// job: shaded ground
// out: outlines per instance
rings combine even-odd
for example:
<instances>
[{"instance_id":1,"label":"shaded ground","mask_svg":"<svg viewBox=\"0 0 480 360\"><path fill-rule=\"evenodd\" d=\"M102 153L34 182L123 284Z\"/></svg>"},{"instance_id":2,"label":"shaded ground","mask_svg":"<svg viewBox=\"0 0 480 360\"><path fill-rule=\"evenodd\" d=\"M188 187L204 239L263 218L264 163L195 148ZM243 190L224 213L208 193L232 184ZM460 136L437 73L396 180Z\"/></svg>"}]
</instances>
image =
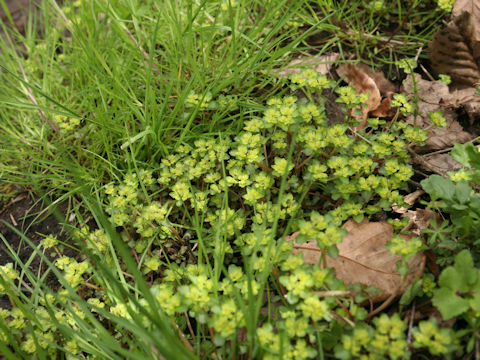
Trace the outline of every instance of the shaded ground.
<instances>
[{"instance_id":1,"label":"shaded ground","mask_svg":"<svg viewBox=\"0 0 480 360\"><path fill-rule=\"evenodd\" d=\"M30 0L6 0L6 3L16 27L20 30L24 28L26 21L28 13L28 8L31 7L33 2ZM1 20L5 23L9 23L9 20L3 8L0 5L0 16Z\"/></svg>"},{"instance_id":2,"label":"shaded ground","mask_svg":"<svg viewBox=\"0 0 480 360\"><path fill-rule=\"evenodd\" d=\"M22 263L26 263L32 255L33 249L29 246L18 232L22 233L36 245L48 234L56 235L59 240L65 240L67 236L62 232L62 226L56 216L52 212L47 212L38 217L39 212L43 209L40 201L35 202L32 198L31 194L25 192L19 194L16 198L12 199L4 208L0 210L0 233L3 237L0 241L0 266L12 261L12 256L5 242L6 241L14 253L17 254ZM47 267L37 255L30 264L30 269L36 274L44 272ZM10 308L10 303L6 295L0 298L0 308ZM52 273L47 278L47 284L55 288L58 284ZM65 248L64 255L69 256L74 255L74 251L69 248ZM63 213L67 206L59 206L58 210Z\"/></svg>"}]
</instances>

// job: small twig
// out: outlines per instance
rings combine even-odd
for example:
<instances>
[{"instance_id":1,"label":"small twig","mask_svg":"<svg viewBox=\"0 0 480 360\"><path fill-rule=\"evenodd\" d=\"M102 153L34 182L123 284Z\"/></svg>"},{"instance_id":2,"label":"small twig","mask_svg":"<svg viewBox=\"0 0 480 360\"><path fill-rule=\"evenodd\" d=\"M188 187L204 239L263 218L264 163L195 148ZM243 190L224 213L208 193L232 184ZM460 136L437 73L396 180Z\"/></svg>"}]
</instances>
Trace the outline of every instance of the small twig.
<instances>
[{"instance_id":1,"label":"small twig","mask_svg":"<svg viewBox=\"0 0 480 360\"><path fill-rule=\"evenodd\" d=\"M177 323L172 320L172 324L176 329L182 341L187 348L192 352L194 351L193 347L188 340L185 335L182 331L177 324Z\"/></svg>"},{"instance_id":2,"label":"small twig","mask_svg":"<svg viewBox=\"0 0 480 360\"><path fill-rule=\"evenodd\" d=\"M186 318L187 326L189 330L190 334L192 337L193 341L195 341L195 334L194 332L190 321L187 312L184 313L184 314Z\"/></svg>"},{"instance_id":3,"label":"small twig","mask_svg":"<svg viewBox=\"0 0 480 360\"><path fill-rule=\"evenodd\" d=\"M443 177L447 176L446 172L443 171L439 169L437 169L432 166L427 162L419 155L412 149L408 146L407 145L407 150L409 151L413 158L414 162L420 163L422 165L429 170Z\"/></svg>"},{"instance_id":4,"label":"small twig","mask_svg":"<svg viewBox=\"0 0 480 360\"><path fill-rule=\"evenodd\" d=\"M286 299L287 293L287 292L284 286L280 283L277 267L275 266L273 266L272 269L272 273L278 286L279 286L280 292L281 292L283 297Z\"/></svg>"},{"instance_id":5,"label":"small twig","mask_svg":"<svg viewBox=\"0 0 480 360\"><path fill-rule=\"evenodd\" d=\"M314 293L319 297L332 297L337 296L352 295L351 291L343 290L332 290L328 291L318 291Z\"/></svg>"},{"instance_id":6,"label":"small twig","mask_svg":"<svg viewBox=\"0 0 480 360\"><path fill-rule=\"evenodd\" d=\"M335 320L344 322L345 323L351 326L351 327L355 327L355 323L349 319L342 316L341 316L337 313L332 310L329 310L330 314Z\"/></svg>"},{"instance_id":7,"label":"small twig","mask_svg":"<svg viewBox=\"0 0 480 360\"><path fill-rule=\"evenodd\" d=\"M413 180L409 179L408 182L409 183L420 189L422 189L423 188L421 184Z\"/></svg>"},{"instance_id":8,"label":"small twig","mask_svg":"<svg viewBox=\"0 0 480 360\"><path fill-rule=\"evenodd\" d=\"M104 289L100 287L90 283L86 281L83 281L82 284L83 285L92 289L104 292L106 291Z\"/></svg>"},{"instance_id":9,"label":"small twig","mask_svg":"<svg viewBox=\"0 0 480 360\"><path fill-rule=\"evenodd\" d=\"M398 294L400 290L404 285L406 282L406 277L404 277L399 285L391 295L378 307L372 311L367 315L366 321L369 321L373 316L382 311L386 308L391 304Z\"/></svg>"},{"instance_id":10,"label":"small twig","mask_svg":"<svg viewBox=\"0 0 480 360\"><path fill-rule=\"evenodd\" d=\"M388 133L396 120L398 119L400 113L400 109L398 107L396 111L396 112L389 124L389 125L386 131Z\"/></svg>"},{"instance_id":11,"label":"small twig","mask_svg":"<svg viewBox=\"0 0 480 360\"><path fill-rule=\"evenodd\" d=\"M360 138L366 142L371 145L373 145L370 141L361 135L360 134L349 127L348 130L355 136Z\"/></svg>"},{"instance_id":12,"label":"small twig","mask_svg":"<svg viewBox=\"0 0 480 360\"><path fill-rule=\"evenodd\" d=\"M182 246L185 246L185 242L184 244L183 240L178 233L172 226L168 226L169 229L179 241Z\"/></svg>"},{"instance_id":13,"label":"small twig","mask_svg":"<svg viewBox=\"0 0 480 360\"><path fill-rule=\"evenodd\" d=\"M387 38L389 37L378 36L373 34L367 33L363 33L361 34L362 38L373 38L378 41L383 41L385 45L382 49L378 49L381 50L386 47L387 47L387 42L392 44L401 45L415 45L419 43L415 42L407 42L399 40L392 39L392 37ZM353 36L357 35L357 34L350 31L345 34L348 36Z\"/></svg>"},{"instance_id":14,"label":"small twig","mask_svg":"<svg viewBox=\"0 0 480 360\"><path fill-rule=\"evenodd\" d=\"M433 77L423 65L424 64L419 63L419 65L424 72L431 81L435 81L435 79Z\"/></svg>"},{"instance_id":15,"label":"small twig","mask_svg":"<svg viewBox=\"0 0 480 360\"><path fill-rule=\"evenodd\" d=\"M418 61L418 59L423 49L423 46L421 46L417 51L415 58L414 59L416 64ZM432 80L433 82L433 79Z\"/></svg>"},{"instance_id":16,"label":"small twig","mask_svg":"<svg viewBox=\"0 0 480 360\"><path fill-rule=\"evenodd\" d=\"M451 147L444 149L435 151L424 155L425 157L443 153L449 152L455 147ZM480 136L478 136L473 139L467 142L471 142L472 143L476 141L480 140Z\"/></svg>"},{"instance_id":17,"label":"small twig","mask_svg":"<svg viewBox=\"0 0 480 360\"><path fill-rule=\"evenodd\" d=\"M407 342L409 345L412 341L412 332L414 319L415 311L415 302L413 302L411 312L411 316L410 316L408 332L407 337Z\"/></svg>"}]
</instances>

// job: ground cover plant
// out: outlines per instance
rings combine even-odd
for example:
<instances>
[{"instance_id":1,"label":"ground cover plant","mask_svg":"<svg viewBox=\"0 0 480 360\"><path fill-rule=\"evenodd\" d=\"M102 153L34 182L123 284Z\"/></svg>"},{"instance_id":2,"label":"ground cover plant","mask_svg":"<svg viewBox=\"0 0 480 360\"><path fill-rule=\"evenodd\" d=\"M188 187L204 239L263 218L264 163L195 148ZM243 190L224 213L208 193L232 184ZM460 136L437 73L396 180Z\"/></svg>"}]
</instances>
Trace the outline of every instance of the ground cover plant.
<instances>
[{"instance_id":1,"label":"ground cover plant","mask_svg":"<svg viewBox=\"0 0 480 360\"><path fill-rule=\"evenodd\" d=\"M0 314L0 353L7 358L72 359L225 359L341 359L480 358L480 305L478 173L480 155L473 141L453 148L451 154L463 169L438 176L420 151L432 145L432 131L451 130L451 119L436 108L426 111L415 69L420 68L428 75L429 62L421 50L452 11L453 1L400 0L396 1L161 1L81 0L62 5L50 0L41 2L41 17L30 17L23 34L2 23L0 102L0 179L7 210L16 204L16 185L28 189L43 207L33 223L54 212L63 230L38 234L43 240L34 242L11 215L1 225L19 240L0 235L8 260L0 263L0 294L4 297ZM364 224L369 221L393 228L384 250L395 255L394 273L399 279L393 293L343 278L328 263L347 258L340 246L348 234L346 223ZM378 69L398 85L408 76L415 90L391 92L372 106L373 85L365 92L359 84L369 77L349 66L344 77L292 65L291 59L313 59L336 53L335 65L363 63ZM428 259L426 269L412 279L414 258ZM420 211L407 210L413 203L408 197L419 188L427 192L416 197ZM417 225L421 211L429 214L426 226ZM305 260L308 251L320 254L315 262ZM418 120L424 115L429 121L426 127ZM438 77L448 82L447 74Z\"/></svg>"}]
</instances>

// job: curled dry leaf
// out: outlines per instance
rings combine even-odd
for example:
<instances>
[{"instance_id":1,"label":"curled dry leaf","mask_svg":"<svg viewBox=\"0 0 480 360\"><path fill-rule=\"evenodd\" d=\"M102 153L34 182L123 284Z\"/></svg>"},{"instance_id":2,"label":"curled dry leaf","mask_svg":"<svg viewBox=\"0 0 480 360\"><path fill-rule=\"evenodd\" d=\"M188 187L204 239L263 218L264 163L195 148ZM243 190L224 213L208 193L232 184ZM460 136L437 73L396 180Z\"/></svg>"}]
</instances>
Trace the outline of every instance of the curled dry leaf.
<instances>
[{"instance_id":1,"label":"curled dry leaf","mask_svg":"<svg viewBox=\"0 0 480 360\"><path fill-rule=\"evenodd\" d=\"M419 189L409 194L404 197L404 202L411 206L415 203L418 198L425 193L424 191Z\"/></svg>"},{"instance_id":2,"label":"curled dry leaf","mask_svg":"<svg viewBox=\"0 0 480 360\"><path fill-rule=\"evenodd\" d=\"M432 112L442 111L448 125L444 128L440 129L434 127L428 130L428 138L424 146L417 148L417 150L423 152L441 150L452 146L456 143L464 143L473 139L474 136L463 130L462 126L456 121L457 115L452 107L443 106L445 104L452 101L452 96L447 85L440 81L428 81L421 78L419 74L414 74L415 82L412 76L407 77L402 87L403 91L407 96L412 97L418 96L419 100L417 104L418 116L411 115L405 120L410 124L425 128L430 127L429 113Z\"/></svg>"},{"instance_id":3,"label":"curled dry leaf","mask_svg":"<svg viewBox=\"0 0 480 360\"><path fill-rule=\"evenodd\" d=\"M299 73L306 69L313 69L319 73L324 75L328 74L330 70L333 65L338 59L340 55L336 53L325 55L321 55L305 57L300 57L293 60L283 68L281 69L274 70L273 73L278 75L281 77L285 77L289 75Z\"/></svg>"},{"instance_id":4,"label":"curled dry leaf","mask_svg":"<svg viewBox=\"0 0 480 360\"><path fill-rule=\"evenodd\" d=\"M473 85L480 80L480 14L479 5L477 0L470 0L472 9L476 10L471 12L463 11L457 16L444 28L435 33L432 41L429 45L431 62L433 68L437 73L450 75L454 83L468 85ZM458 13L462 7L457 7ZM477 4L473 5L473 1Z\"/></svg>"},{"instance_id":5,"label":"curled dry leaf","mask_svg":"<svg viewBox=\"0 0 480 360\"><path fill-rule=\"evenodd\" d=\"M392 102L393 92L388 92L385 97L381 102L380 106L371 112L372 117L373 116L382 118L383 117L391 117L395 114L391 107Z\"/></svg>"},{"instance_id":6,"label":"curled dry leaf","mask_svg":"<svg viewBox=\"0 0 480 360\"><path fill-rule=\"evenodd\" d=\"M358 118L359 118L363 121L358 128L363 129L367 123L368 113L378 108L381 103L381 94L373 78L368 75L360 65L355 65L350 63L348 64L340 64L337 70L338 75L345 78L345 80L348 84L356 89L357 93L369 93L369 98L361 110L362 116L353 115Z\"/></svg>"},{"instance_id":7,"label":"curled dry leaf","mask_svg":"<svg viewBox=\"0 0 480 360\"><path fill-rule=\"evenodd\" d=\"M385 222L369 222L367 218L360 224L351 219L342 226L347 230L348 234L338 246L339 256L335 260L327 256L327 266L335 269L338 278L348 283L359 283L369 286L373 286L383 291L373 299L373 302L380 302L393 295L400 296L412 282L422 275L425 263L425 256L420 252L412 258L409 263L410 271L402 287L401 275L397 272L396 263L402 258L389 252L385 246L393 235L393 226ZM314 240L309 242L299 245L294 242L294 253L302 252L305 263L316 264L321 260L321 252ZM290 240L295 240L298 233L290 235Z\"/></svg>"}]
</instances>

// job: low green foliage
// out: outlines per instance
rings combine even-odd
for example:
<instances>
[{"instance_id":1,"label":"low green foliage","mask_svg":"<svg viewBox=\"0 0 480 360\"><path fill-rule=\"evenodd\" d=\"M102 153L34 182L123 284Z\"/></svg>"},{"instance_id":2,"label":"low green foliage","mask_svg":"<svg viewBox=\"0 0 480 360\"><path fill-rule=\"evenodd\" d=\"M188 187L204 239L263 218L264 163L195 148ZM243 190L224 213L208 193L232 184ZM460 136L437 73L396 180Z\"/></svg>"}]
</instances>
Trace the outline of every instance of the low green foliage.
<instances>
[{"instance_id":1,"label":"low green foliage","mask_svg":"<svg viewBox=\"0 0 480 360\"><path fill-rule=\"evenodd\" d=\"M439 278L439 283L440 288L434 292L433 302L438 308L442 314L443 318L447 319L464 314L470 311L474 312L473 316L477 318L480 313L480 269L475 269L470 251L464 250L456 256L454 265L443 270Z\"/></svg>"},{"instance_id":2,"label":"low green foliage","mask_svg":"<svg viewBox=\"0 0 480 360\"><path fill-rule=\"evenodd\" d=\"M185 359L204 358L325 359L407 359L416 354L448 358L471 352L478 337L478 272L468 251L459 252L455 265L444 270L437 284L430 273L417 280L399 301L402 307L420 298L432 300L444 317L457 316L468 325L461 329L444 329L434 318L407 326L400 311L369 312L363 303L379 292L358 284L345 285L325 263L325 256L338 257L337 246L346 234L341 225L350 218L358 221L402 205L407 183L413 175L407 148L425 141L428 133L399 120L415 111L415 100L396 93L392 102L400 117L389 123L376 118L368 118L367 129L357 130L357 116L368 97L308 69L285 79L272 75L273 68L280 68L300 53L337 51L344 62L346 51L388 66L390 73L411 73L417 65L417 48L426 42L450 4L415 0L385 1L156 1L82 0L60 7L53 1L43 1L44 27L39 39L31 19L25 35L7 30L6 42L1 43L0 154L2 181L32 187L56 204L69 203L66 241L47 233L38 247L22 234L18 235L35 250L25 262L1 235L13 261L0 267L0 294L9 298L12 308L0 310L0 352L8 358L117 359ZM450 213L452 221L426 231L428 247L444 246L440 259L448 263L451 250L476 249L476 169L452 174L451 180L432 177L422 183L433 198L431 206ZM403 258L397 265L402 277L408 273L408 260L425 247L420 237L407 241L399 234L409 222L392 220L396 233L386 248ZM298 230L297 244L314 239L323 255L317 264L307 264L285 237ZM478 154L468 145L454 149L457 160L469 168L478 168ZM326 96L335 97L345 118L334 121L327 116ZM445 126L443 114L431 113L432 126ZM453 312L449 302L463 304ZM67 256L64 249L71 248L77 255ZM39 259L38 273L30 268Z\"/></svg>"},{"instance_id":3,"label":"low green foliage","mask_svg":"<svg viewBox=\"0 0 480 360\"><path fill-rule=\"evenodd\" d=\"M480 194L476 188L476 184L479 173L478 167L480 164L480 154L476 148L470 143L464 144L456 144L452 152L453 158L461 164L465 166L465 168L450 174L450 179L434 175L422 181L423 188L429 193L432 198L431 206L446 212L450 215L451 227L445 222L439 228L437 224L433 224L433 230L426 230L426 233L430 235L430 245L436 247L447 248L452 251L458 252L463 249L479 250L480 246L480 240L478 240L480 235ZM477 265L479 261L478 255L474 255ZM476 254L477 250L472 253Z\"/></svg>"}]
</instances>

